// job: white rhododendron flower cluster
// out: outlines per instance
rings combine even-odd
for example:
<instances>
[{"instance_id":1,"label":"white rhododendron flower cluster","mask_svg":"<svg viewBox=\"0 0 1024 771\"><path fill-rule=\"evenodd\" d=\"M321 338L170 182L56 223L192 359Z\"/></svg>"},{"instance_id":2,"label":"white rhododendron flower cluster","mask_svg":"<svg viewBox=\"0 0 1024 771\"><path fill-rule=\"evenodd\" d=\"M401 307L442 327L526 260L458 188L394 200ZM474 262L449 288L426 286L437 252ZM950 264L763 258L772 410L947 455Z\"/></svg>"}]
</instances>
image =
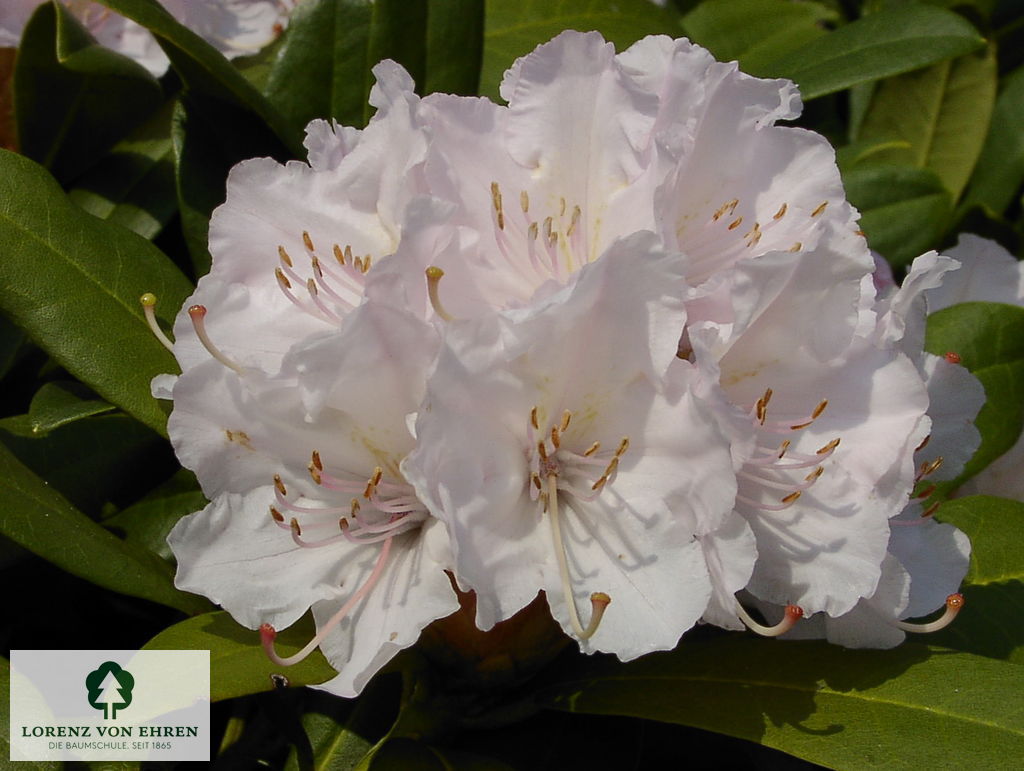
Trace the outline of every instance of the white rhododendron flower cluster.
<instances>
[{"instance_id":1,"label":"white rhododendron flower cluster","mask_svg":"<svg viewBox=\"0 0 1024 771\"><path fill-rule=\"evenodd\" d=\"M160 4L179 22L198 34L228 58L254 54L274 40L286 26L297 0L159 0ZM60 0L63 4L83 25L99 44L126 56L143 66L153 75L159 77L166 72L169 62L156 40L147 29L92 0ZM17 47L26 24L38 6L51 0L4 0L0 5L0 46Z\"/></svg>"},{"instance_id":2,"label":"white rhododendron flower cluster","mask_svg":"<svg viewBox=\"0 0 1024 771\"><path fill-rule=\"evenodd\" d=\"M440 94L419 98L407 73L391 61L379 64L370 100L377 113L363 131L316 121L307 128L308 163L255 159L236 166L211 224L212 265L174 327L181 377L158 377L153 391L175 402L168 429L182 464L195 471L211 504L178 524L169 539L178 561L177 586L209 597L262 636L270 658L286 665L319 646L339 673L325 688L350 696L429 624L459 609L457 590L475 592L475 625L487 631L544 595L552 616L585 652L608 651L625 660L672 647L698 622L768 634L813 634L852 646L890 646L921 626L905 621L942 608L966 572L969 545L960 531L921 516L920 485L964 462L978 441L971 424L984 396L962 366L922 352L926 296L955 261L932 254L920 258L903 288L876 297L872 259L841 186L831 147L817 134L775 123L798 115L802 103L792 82L751 78L687 41L648 37L618 55L597 33L566 32L514 63L500 86L507 104ZM273 637L311 608L319 631L304 652L282 660ZM941 624L960 604L954 594Z\"/></svg>"}]
</instances>

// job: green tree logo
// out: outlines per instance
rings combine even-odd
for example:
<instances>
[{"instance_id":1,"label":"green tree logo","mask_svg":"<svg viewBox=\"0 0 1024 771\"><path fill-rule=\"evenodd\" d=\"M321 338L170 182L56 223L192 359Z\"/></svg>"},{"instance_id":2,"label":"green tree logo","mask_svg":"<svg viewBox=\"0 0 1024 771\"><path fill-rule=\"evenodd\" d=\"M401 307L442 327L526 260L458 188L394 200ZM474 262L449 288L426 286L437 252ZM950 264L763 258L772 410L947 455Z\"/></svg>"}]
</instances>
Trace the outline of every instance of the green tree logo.
<instances>
[{"instance_id":1,"label":"green tree logo","mask_svg":"<svg viewBox=\"0 0 1024 771\"><path fill-rule=\"evenodd\" d=\"M116 711L127 707L132 702L132 690L135 683L134 678L128 671L121 668L117 663L109 661L101 664L98 668L87 675L85 682L88 692L88 700L90 705L97 709L104 710L104 719L116 719Z\"/></svg>"}]
</instances>

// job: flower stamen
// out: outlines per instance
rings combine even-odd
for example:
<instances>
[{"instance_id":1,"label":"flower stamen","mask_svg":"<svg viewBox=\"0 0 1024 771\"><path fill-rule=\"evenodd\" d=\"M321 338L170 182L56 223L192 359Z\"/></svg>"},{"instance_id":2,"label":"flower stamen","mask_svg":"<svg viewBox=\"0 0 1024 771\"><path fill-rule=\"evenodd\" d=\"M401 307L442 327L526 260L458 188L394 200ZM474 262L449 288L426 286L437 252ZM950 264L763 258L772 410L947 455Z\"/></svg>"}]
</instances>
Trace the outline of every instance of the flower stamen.
<instances>
[{"instance_id":1,"label":"flower stamen","mask_svg":"<svg viewBox=\"0 0 1024 771\"><path fill-rule=\"evenodd\" d=\"M384 543L375 565L368 579L318 631L316 635L297 653L288 657L281 657L277 654L274 644L277 632L273 626L265 623L260 628L261 643L267 657L277 666L290 666L300 662L316 649L323 640L373 588L382 574L390 553L393 536L388 536Z\"/></svg>"},{"instance_id":2,"label":"flower stamen","mask_svg":"<svg viewBox=\"0 0 1024 771\"><path fill-rule=\"evenodd\" d=\"M146 321L153 334L163 346L173 353L173 343L163 331L158 324L155 314L155 306L157 302L156 296L152 293L146 292L140 298L140 304L142 305Z\"/></svg>"},{"instance_id":3,"label":"flower stamen","mask_svg":"<svg viewBox=\"0 0 1024 771\"><path fill-rule=\"evenodd\" d=\"M963 606L965 601L962 594L956 593L948 596L945 605L945 610L942 616L932 622L924 623L918 623L899 621L894 622L897 627L906 632L917 633L929 633L941 630L950 624L955 618Z\"/></svg>"},{"instance_id":4,"label":"flower stamen","mask_svg":"<svg viewBox=\"0 0 1024 771\"><path fill-rule=\"evenodd\" d=\"M585 641L595 634L602 620L605 611L612 598L601 592L592 593L591 598L592 610L590 620L586 628L582 626L576 606L570 578L566 553L562 539L561 528L559 521L558 494L558 475L553 473L547 476L546 502L552 534L553 545L558 563L564 598L568 609L571 625L579 641Z\"/></svg>"},{"instance_id":5,"label":"flower stamen","mask_svg":"<svg viewBox=\"0 0 1024 771\"><path fill-rule=\"evenodd\" d=\"M437 315L444 321L451 321L455 318L446 311L440 301L438 288L440 280L445 275L441 268L434 266L430 266L425 271L428 287L428 293L430 304Z\"/></svg>"},{"instance_id":6,"label":"flower stamen","mask_svg":"<svg viewBox=\"0 0 1024 771\"><path fill-rule=\"evenodd\" d=\"M738 601L736 605L737 613L740 619L748 629L764 637L774 637L779 636L787 632L803 617L804 613L800 607L793 605L786 605L783 619L777 624L773 626L766 626L754 620Z\"/></svg>"},{"instance_id":7,"label":"flower stamen","mask_svg":"<svg viewBox=\"0 0 1024 771\"><path fill-rule=\"evenodd\" d=\"M213 343L209 337L205 325L205 317L208 309L201 305L194 305L187 309L197 336L202 344L213 358L240 375L244 373L243 368L238 364L223 354Z\"/></svg>"}]
</instances>

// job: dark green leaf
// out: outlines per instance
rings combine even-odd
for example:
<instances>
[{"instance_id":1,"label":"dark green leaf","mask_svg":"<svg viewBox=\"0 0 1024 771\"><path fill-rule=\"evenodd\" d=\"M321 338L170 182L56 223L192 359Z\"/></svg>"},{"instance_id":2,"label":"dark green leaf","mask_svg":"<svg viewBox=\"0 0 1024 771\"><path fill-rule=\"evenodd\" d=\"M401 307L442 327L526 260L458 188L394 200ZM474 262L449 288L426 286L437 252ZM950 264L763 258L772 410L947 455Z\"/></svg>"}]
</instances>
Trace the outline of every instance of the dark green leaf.
<instances>
[{"instance_id":1,"label":"dark green leaf","mask_svg":"<svg viewBox=\"0 0 1024 771\"><path fill-rule=\"evenodd\" d=\"M175 108L172 124L172 138L175 157L175 170L179 209L186 242L197 278L208 272L211 262L207 246L210 217L214 209L226 200L226 180L231 168L243 160L275 154L276 141L263 124L252 120L250 114L228 103L196 93L186 93Z\"/></svg>"},{"instance_id":2,"label":"dark green leaf","mask_svg":"<svg viewBox=\"0 0 1024 771\"><path fill-rule=\"evenodd\" d=\"M1 314L0 317L0 379L6 376L18 359L19 352L27 339L27 334Z\"/></svg>"},{"instance_id":3,"label":"dark green leaf","mask_svg":"<svg viewBox=\"0 0 1024 771\"><path fill-rule=\"evenodd\" d=\"M26 465L80 510L94 519L111 506L117 508L128 504L168 474L167 465L173 462L173 456L166 442L150 429L122 413L82 418L59 427L46 434L34 432L32 418L28 415L0 419L0 441Z\"/></svg>"},{"instance_id":4,"label":"dark green leaf","mask_svg":"<svg viewBox=\"0 0 1024 771\"><path fill-rule=\"evenodd\" d=\"M542 701L555 708L574 712L625 715L695 726L751 740L835 769L997 768L1024 751L1024 711L1019 706L1019 694L1024 686L1024 667L910 643L890 651L848 650L822 642L783 642L732 636L699 642L683 642L673 653L653 654L625 665L609 661L584 663L559 675L558 682L541 692Z\"/></svg>"},{"instance_id":5,"label":"dark green leaf","mask_svg":"<svg viewBox=\"0 0 1024 771\"><path fill-rule=\"evenodd\" d=\"M1024 74L1024 67L1020 67L1006 79L998 96L987 136L976 169L965 196L964 207L980 204L988 208L992 214L999 215L1007 209L1024 180Z\"/></svg>"},{"instance_id":6,"label":"dark green leaf","mask_svg":"<svg viewBox=\"0 0 1024 771\"><path fill-rule=\"evenodd\" d=\"M0 700L0 758L10 758L10 698ZM18 763L18 768L28 771L56 771L62 767L62 763L45 761L23 761ZM11 674L9 661L5 658L0 658L0 692L9 694Z\"/></svg>"},{"instance_id":7,"label":"dark green leaf","mask_svg":"<svg viewBox=\"0 0 1024 771\"><path fill-rule=\"evenodd\" d=\"M160 85L144 68L131 60L97 44L70 12L61 3L45 3L39 7L24 30L14 74L15 112L22 153L42 164L63 182L68 183L92 164L99 153L111 146L158 107L161 97Z\"/></svg>"},{"instance_id":8,"label":"dark green leaf","mask_svg":"<svg viewBox=\"0 0 1024 771\"><path fill-rule=\"evenodd\" d=\"M259 633L240 627L226 612L220 611L191 618L166 629L146 644L143 649L159 650L196 649L211 651L211 700L216 701L274 689L270 674L284 674L292 686L319 684L329 679L336 674L318 650L296 665L283 669L270 662L262 649ZM303 647L314 634L312 622L308 615L293 626L278 633L276 640L277 649L282 656L292 655Z\"/></svg>"},{"instance_id":9,"label":"dark green leaf","mask_svg":"<svg viewBox=\"0 0 1024 771\"><path fill-rule=\"evenodd\" d=\"M478 91L483 48L484 10L484 0L429 0L426 37L426 81L423 89L425 93L442 92L464 95L475 95Z\"/></svg>"},{"instance_id":10,"label":"dark green leaf","mask_svg":"<svg viewBox=\"0 0 1024 771\"><path fill-rule=\"evenodd\" d=\"M159 112L125 139L120 142L88 172L78 179L68 195L72 201L93 215L121 225L148 239L154 238L175 213L177 204L174 181L173 151L170 136L170 124L173 102L168 102Z\"/></svg>"},{"instance_id":11,"label":"dark green leaf","mask_svg":"<svg viewBox=\"0 0 1024 771\"><path fill-rule=\"evenodd\" d=\"M302 728L309 741L314 759L314 767L318 769L354 769L393 725L399 704L400 690L400 678L377 677L371 680L357 700L339 699L325 692L307 691L303 700ZM286 771L300 771L301 766L297 752L293 749L285 766Z\"/></svg>"},{"instance_id":12,"label":"dark green leaf","mask_svg":"<svg viewBox=\"0 0 1024 771\"><path fill-rule=\"evenodd\" d=\"M742 71L757 75L761 74L765 65L826 34L825 24L837 22L838 14L833 10L817 2L792 3L787 0L713 0L699 5L683 19L684 32L695 42L706 47L721 61L738 60Z\"/></svg>"},{"instance_id":13,"label":"dark green leaf","mask_svg":"<svg viewBox=\"0 0 1024 771\"><path fill-rule=\"evenodd\" d=\"M302 155L301 132L287 122L259 91L229 62L215 49L195 33L179 23L156 0L97 0L104 5L147 28L156 38L185 84L189 89L233 106L252 115L251 120L263 122L295 157Z\"/></svg>"},{"instance_id":14,"label":"dark green leaf","mask_svg":"<svg viewBox=\"0 0 1024 771\"><path fill-rule=\"evenodd\" d=\"M843 174L848 200L861 211L860 225L867 237L869 245L895 265L905 265L930 248L934 248L944 231L952 208L952 199L942 182L934 172L909 166L885 165L858 165Z\"/></svg>"},{"instance_id":15,"label":"dark green leaf","mask_svg":"<svg viewBox=\"0 0 1024 771\"><path fill-rule=\"evenodd\" d=\"M962 362L980 381L986 391L986 402L974 423L983 436L981 446L957 480L948 485L953 489L982 470L1016 443L1024 424L1024 308L996 303L965 303L943 309L929 316L925 349L938 355L956 351Z\"/></svg>"},{"instance_id":16,"label":"dark green leaf","mask_svg":"<svg viewBox=\"0 0 1024 771\"><path fill-rule=\"evenodd\" d=\"M187 613L198 612L209 605L200 598L179 591L174 587L171 570L168 565L154 555L125 543L85 516L15 458L8 449L0 444L0 490L5 504L0 515L0 532L27 549L66 571L105 588L160 603Z\"/></svg>"},{"instance_id":17,"label":"dark green leaf","mask_svg":"<svg viewBox=\"0 0 1024 771\"><path fill-rule=\"evenodd\" d=\"M126 541L139 545L168 561L173 561L173 555L166 541L166 537L177 521L184 516L203 509L207 502L192 473L182 469L176 475L138 502L104 521L106 527L124 536Z\"/></svg>"},{"instance_id":18,"label":"dark green leaf","mask_svg":"<svg viewBox=\"0 0 1024 771\"><path fill-rule=\"evenodd\" d=\"M4 259L0 261L0 305L56 361L103 397L163 434L167 419L148 389L154 375L177 370L176 361L155 339L145 323L138 300L145 291L152 291L161 299L157 314L168 322L192 289L187 281L158 249L136 234L93 217L69 202L54 180L43 169L24 157L0 150L0 240L4 245Z\"/></svg>"},{"instance_id":19,"label":"dark green leaf","mask_svg":"<svg viewBox=\"0 0 1024 771\"><path fill-rule=\"evenodd\" d=\"M970 537L972 546L971 563L963 591L966 599L965 606L954 623L931 638L930 642L969 652L1024 664L1024 503L987 496L970 496L945 501L937 512L937 517L958 527Z\"/></svg>"},{"instance_id":20,"label":"dark green leaf","mask_svg":"<svg viewBox=\"0 0 1024 771\"><path fill-rule=\"evenodd\" d=\"M655 34L666 34L677 38L681 31L678 17L670 11L656 6L647 0L492 0L487 0L485 10L484 47L480 87L481 94L496 98L503 73L514 61L566 29L599 31L621 51L644 36Z\"/></svg>"},{"instance_id":21,"label":"dark green leaf","mask_svg":"<svg viewBox=\"0 0 1024 771\"><path fill-rule=\"evenodd\" d=\"M333 118L343 125L364 126L372 111L367 99L374 80L371 70L381 59L390 58L402 63L422 89L425 78L428 15L427 0L316 0L299 6L291 20L279 55L270 74L266 89L268 97L299 130L314 118Z\"/></svg>"},{"instance_id":22,"label":"dark green leaf","mask_svg":"<svg viewBox=\"0 0 1024 771\"><path fill-rule=\"evenodd\" d=\"M879 153L873 162L904 163L933 170L956 200L965 187L980 153L995 101L996 79L995 49L991 48L979 54L972 54L888 79L878 85L859 133L860 141L903 141L909 148Z\"/></svg>"},{"instance_id":23,"label":"dark green leaf","mask_svg":"<svg viewBox=\"0 0 1024 771\"><path fill-rule=\"evenodd\" d=\"M376 62L370 60L369 43L372 32L374 14L371 0L313 0L299 6L291 19L278 57L270 73L266 88L268 98L294 126L302 128L313 118L334 118L344 125L363 126L371 78L369 70Z\"/></svg>"},{"instance_id":24,"label":"dark green leaf","mask_svg":"<svg viewBox=\"0 0 1024 771\"><path fill-rule=\"evenodd\" d=\"M28 415L32 433L36 435L43 435L55 429L78 420L114 410L114 406L102 400L90 398L89 391L76 382L61 381L45 383L36 394L31 403Z\"/></svg>"},{"instance_id":25,"label":"dark green leaf","mask_svg":"<svg viewBox=\"0 0 1024 771\"><path fill-rule=\"evenodd\" d=\"M366 759L358 767L359 771L390 771L398 769L405 771L511 771L511 767L499 761L473 754L445 749L407 738L393 738L385 741Z\"/></svg>"},{"instance_id":26,"label":"dark green leaf","mask_svg":"<svg viewBox=\"0 0 1024 771\"><path fill-rule=\"evenodd\" d=\"M907 3L891 7L863 17L807 44L763 67L762 74L790 78L798 83L803 99L811 99L848 88L853 85L910 71L977 50L984 45L984 40L969 22L954 13L930 6Z\"/></svg>"}]
</instances>

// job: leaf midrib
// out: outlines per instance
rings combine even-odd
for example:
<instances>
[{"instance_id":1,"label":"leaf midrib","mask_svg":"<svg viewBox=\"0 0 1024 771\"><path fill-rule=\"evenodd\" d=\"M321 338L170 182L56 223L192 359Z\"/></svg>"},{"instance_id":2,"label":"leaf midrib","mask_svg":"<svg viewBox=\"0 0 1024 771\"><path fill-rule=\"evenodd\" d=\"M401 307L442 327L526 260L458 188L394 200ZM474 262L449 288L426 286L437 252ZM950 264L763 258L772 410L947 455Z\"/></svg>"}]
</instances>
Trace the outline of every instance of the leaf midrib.
<instances>
[{"instance_id":1,"label":"leaf midrib","mask_svg":"<svg viewBox=\"0 0 1024 771\"><path fill-rule=\"evenodd\" d=\"M840 692L827 687L809 688L785 682L770 682L755 680L739 680L722 677L681 676L677 675L662 675L660 676L619 676L601 677L599 682L621 681L636 685L646 682L658 683L667 681L671 682L704 683L745 687L751 686L771 690L790 691L805 694L830 696L840 699L847 698L871 704L883 704L917 713L922 712L970 724L974 724L1024 737L1024 726L1014 728L959 713L954 713L932 707L910 704L883 698L871 698L852 692ZM558 685L571 687L577 681L581 687L595 683L594 677L583 680L575 681L563 681Z\"/></svg>"}]
</instances>

